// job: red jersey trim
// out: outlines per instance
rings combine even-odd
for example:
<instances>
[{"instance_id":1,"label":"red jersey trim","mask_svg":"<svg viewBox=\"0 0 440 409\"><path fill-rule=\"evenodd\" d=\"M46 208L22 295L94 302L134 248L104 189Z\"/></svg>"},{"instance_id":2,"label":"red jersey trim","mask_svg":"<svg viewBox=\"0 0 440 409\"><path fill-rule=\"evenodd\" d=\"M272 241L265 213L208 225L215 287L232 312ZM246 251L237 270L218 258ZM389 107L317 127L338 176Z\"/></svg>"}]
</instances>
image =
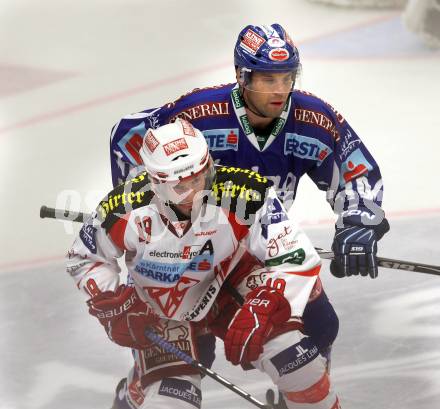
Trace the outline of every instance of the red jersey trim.
<instances>
[{"instance_id":1,"label":"red jersey trim","mask_svg":"<svg viewBox=\"0 0 440 409\"><path fill-rule=\"evenodd\" d=\"M124 237L128 222L128 214L123 217L118 219L118 220L111 228L109 232L109 235L112 240L116 246L123 250L127 250L127 249L124 242Z\"/></svg>"},{"instance_id":2,"label":"red jersey trim","mask_svg":"<svg viewBox=\"0 0 440 409\"><path fill-rule=\"evenodd\" d=\"M249 227L238 222L235 214L231 212L228 212L227 215L228 220L232 228L237 241L239 241L245 237L248 233L249 231Z\"/></svg>"}]
</instances>

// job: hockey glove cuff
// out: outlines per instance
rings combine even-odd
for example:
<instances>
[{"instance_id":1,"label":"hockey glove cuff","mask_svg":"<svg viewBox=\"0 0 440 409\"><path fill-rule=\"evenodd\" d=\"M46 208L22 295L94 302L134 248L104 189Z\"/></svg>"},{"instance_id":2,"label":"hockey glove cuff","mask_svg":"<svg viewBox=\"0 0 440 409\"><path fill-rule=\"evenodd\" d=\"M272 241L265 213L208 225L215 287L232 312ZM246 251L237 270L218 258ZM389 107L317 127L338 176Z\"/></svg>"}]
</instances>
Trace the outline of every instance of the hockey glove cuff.
<instances>
[{"instance_id":1,"label":"hockey glove cuff","mask_svg":"<svg viewBox=\"0 0 440 409\"><path fill-rule=\"evenodd\" d=\"M374 226L360 225L355 224L351 225L349 220L343 222L345 227L340 228L336 228L332 249L335 258L331 261L330 270L333 275L339 278L355 275L367 276L368 275L372 278L376 278L378 274L377 251L377 242L389 229L388 221L384 218L380 224Z\"/></svg>"},{"instance_id":2,"label":"hockey glove cuff","mask_svg":"<svg viewBox=\"0 0 440 409\"><path fill-rule=\"evenodd\" d=\"M243 364L247 364L256 360L263 351L263 347L275 326L286 322L290 319L291 310L290 305L283 295L274 290L267 287L261 287L255 289L249 293L243 306L237 311L228 328L224 341L226 358L234 365Z\"/></svg>"},{"instance_id":3,"label":"hockey glove cuff","mask_svg":"<svg viewBox=\"0 0 440 409\"><path fill-rule=\"evenodd\" d=\"M89 307L89 313L97 318L104 327L108 336L111 340L119 345L136 349L142 349L151 344L144 334L147 327L154 327L159 325L159 318L150 305L142 301L139 297L134 287L130 287L125 285L121 285L114 291L105 291L90 299L87 303Z\"/></svg>"}]
</instances>

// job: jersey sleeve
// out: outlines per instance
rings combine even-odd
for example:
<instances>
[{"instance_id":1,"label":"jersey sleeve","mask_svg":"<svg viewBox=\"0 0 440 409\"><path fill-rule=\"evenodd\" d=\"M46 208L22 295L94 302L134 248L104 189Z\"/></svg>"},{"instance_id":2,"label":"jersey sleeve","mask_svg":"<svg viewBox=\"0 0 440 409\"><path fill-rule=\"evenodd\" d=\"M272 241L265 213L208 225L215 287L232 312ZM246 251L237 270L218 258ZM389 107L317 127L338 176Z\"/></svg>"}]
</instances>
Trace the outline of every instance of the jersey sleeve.
<instances>
[{"instance_id":1,"label":"jersey sleeve","mask_svg":"<svg viewBox=\"0 0 440 409\"><path fill-rule=\"evenodd\" d=\"M116 260L123 255L123 249L117 246L109 236L94 212L83 225L80 231L68 253L66 261L67 267L67 271L74 280L78 288L89 298L97 294L101 291L114 290L118 287L120 268Z\"/></svg>"},{"instance_id":2,"label":"jersey sleeve","mask_svg":"<svg viewBox=\"0 0 440 409\"><path fill-rule=\"evenodd\" d=\"M292 219L277 196L272 186L268 191L265 202L256 214L255 221L251 227L246 241L250 252L263 262L266 270L264 284L280 291L290 303L293 316L301 316L320 271L321 261L311 242L305 234Z\"/></svg>"},{"instance_id":3,"label":"jersey sleeve","mask_svg":"<svg viewBox=\"0 0 440 409\"><path fill-rule=\"evenodd\" d=\"M67 256L67 271L74 279L78 287L89 297L95 295L101 291L114 290L119 284L119 275L120 269L116 259L124 254L131 255L136 252L136 244L139 240L137 227L129 223L133 211L148 204L154 196L153 192L149 189L149 182L144 171L125 183L119 185L106 195L100 202L97 208L83 225Z\"/></svg>"},{"instance_id":4,"label":"jersey sleeve","mask_svg":"<svg viewBox=\"0 0 440 409\"><path fill-rule=\"evenodd\" d=\"M132 219L132 211L149 204L154 195L149 188L149 182L144 171L125 183L119 185L106 195L100 202L97 208L83 225L67 256L67 271L73 278L79 289L89 297L93 296L101 291L114 290L119 284L119 274L120 270L117 259L125 253L127 257L133 255L136 251L136 245L139 241L137 226L128 222Z\"/></svg>"},{"instance_id":5,"label":"jersey sleeve","mask_svg":"<svg viewBox=\"0 0 440 409\"><path fill-rule=\"evenodd\" d=\"M327 139L322 140L326 148L321 150L322 159L307 173L318 187L318 188L327 192L327 200L338 217L337 227L343 227L345 223L366 225L374 227L380 224L384 218L384 213L382 209L383 186L381 174L379 167L375 160L357 134L341 114L329 105L324 103L325 114L333 123L326 127L332 131L326 134Z\"/></svg>"}]
</instances>

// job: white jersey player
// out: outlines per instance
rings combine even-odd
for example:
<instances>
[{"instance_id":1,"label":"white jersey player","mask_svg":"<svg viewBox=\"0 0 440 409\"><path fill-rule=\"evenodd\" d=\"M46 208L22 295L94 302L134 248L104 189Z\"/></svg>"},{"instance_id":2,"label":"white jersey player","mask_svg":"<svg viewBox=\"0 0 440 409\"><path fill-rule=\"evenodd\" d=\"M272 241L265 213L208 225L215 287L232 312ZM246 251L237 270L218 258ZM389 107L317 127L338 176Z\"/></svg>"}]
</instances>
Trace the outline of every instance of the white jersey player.
<instances>
[{"instance_id":1,"label":"white jersey player","mask_svg":"<svg viewBox=\"0 0 440 409\"><path fill-rule=\"evenodd\" d=\"M194 358L199 359L198 337L209 329L223 339L226 358L235 365L252 366L268 374L274 383L283 394L288 408L339 409L338 400L331 387L325 359L309 337L303 334L301 316L318 279L320 268L320 259L307 237L289 217L269 180L253 171L231 167L214 168L204 136L187 121L178 120L174 123L147 132L144 137L141 154L146 170L130 181L116 187L99 205L96 211L84 224L68 255L68 270L80 290L86 294L90 314L98 318L111 340L119 345L132 348L135 364L115 401L114 407L144 409L201 408L200 374L192 367L150 342L143 333L150 326L164 338ZM231 273L245 251L258 260L260 268L252 261L250 270L238 275ZM226 280L244 299L242 306L221 293L221 288ZM131 285L120 284L117 258L122 257L128 269Z\"/></svg>"}]
</instances>

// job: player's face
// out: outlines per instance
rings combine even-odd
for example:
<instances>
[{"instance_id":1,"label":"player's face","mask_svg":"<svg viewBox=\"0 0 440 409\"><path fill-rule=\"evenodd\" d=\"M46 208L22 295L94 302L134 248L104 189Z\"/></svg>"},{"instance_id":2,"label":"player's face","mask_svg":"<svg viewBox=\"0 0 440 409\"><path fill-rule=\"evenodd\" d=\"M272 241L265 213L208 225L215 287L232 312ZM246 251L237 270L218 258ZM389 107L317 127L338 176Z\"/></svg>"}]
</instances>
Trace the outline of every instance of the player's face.
<instances>
[{"instance_id":1,"label":"player's face","mask_svg":"<svg viewBox=\"0 0 440 409\"><path fill-rule=\"evenodd\" d=\"M198 173L194 175L181 180L172 188L176 195L183 198L179 203L175 203L175 205L180 211L186 215L190 215L197 194L207 188L207 180L210 179L210 173L212 169L212 162L210 159L208 166Z\"/></svg>"},{"instance_id":2,"label":"player's face","mask_svg":"<svg viewBox=\"0 0 440 409\"><path fill-rule=\"evenodd\" d=\"M283 110L294 84L293 76L292 72L280 73L253 72L249 84L245 84L243 95L247 104L252 111L260 114L265 117L274 118L280 116Z\"/></svg>"}]
</instances>

